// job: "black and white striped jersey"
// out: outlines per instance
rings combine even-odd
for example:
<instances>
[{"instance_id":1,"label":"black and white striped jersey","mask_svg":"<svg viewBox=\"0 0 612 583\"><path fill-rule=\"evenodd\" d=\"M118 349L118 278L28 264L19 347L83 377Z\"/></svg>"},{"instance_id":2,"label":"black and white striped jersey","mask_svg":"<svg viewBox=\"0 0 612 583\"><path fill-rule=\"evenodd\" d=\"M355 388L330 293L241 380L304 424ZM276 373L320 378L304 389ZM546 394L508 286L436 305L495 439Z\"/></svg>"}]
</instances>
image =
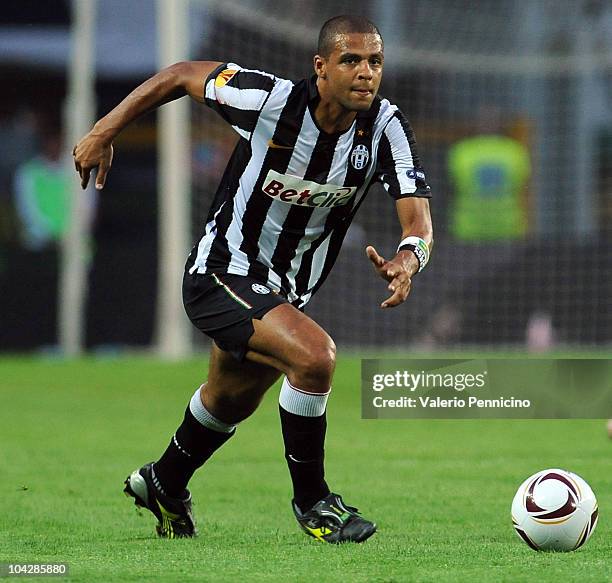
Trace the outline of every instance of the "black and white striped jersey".
<instances>
[{"instance_id":1,"label":"black and white striped jersey","mask_svg":"<svg viewBox=\"0 0 612 583\"><path fill-rule=\"evenodd\" d=\"M379 180L394 199L410 196L429 197L430 191L416 151L413 133L407 120L398 108L387 100L376 97L369 111L358 113L352 126L344 132L329 135L318 128L313 114L319 98L315 77L295 82L279 78L265 72L245 69L233 63L226 63L216 69L205 81L205 102L230 124L241 137L228 164L210 209L204 234L190 256L190 272L248 275L282 294L297 307L303 307L324 281L332 267L350 223L372 184Z\"/></svg>"}]
</instances>

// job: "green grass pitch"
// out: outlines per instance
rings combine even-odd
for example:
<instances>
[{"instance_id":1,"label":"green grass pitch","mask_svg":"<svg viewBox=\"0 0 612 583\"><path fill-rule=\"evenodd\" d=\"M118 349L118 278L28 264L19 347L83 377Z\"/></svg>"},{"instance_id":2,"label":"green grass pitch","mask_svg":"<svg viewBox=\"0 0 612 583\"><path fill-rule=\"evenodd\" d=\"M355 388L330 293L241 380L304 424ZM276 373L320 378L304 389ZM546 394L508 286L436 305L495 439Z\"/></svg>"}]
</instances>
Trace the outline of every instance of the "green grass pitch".
<instances>
[{"instance_id":1,"label":"green grass pitch","mask_svg":"<svg viewBox=\"0 0 612 583\"><path fill-rule=\"evenodd\" d=\"M453 581L609 581L612 552L612 442L606 437L604 421L366 421L360 419L359 359L347 357L339 362L328 410L327 477L331 487L379 524L379 532L363 545L330 546L310 539L300 532L290 510L290 482L283 458L275 388L271 390L255 415L241 425L236 436L191 482L201 536L193 540L158 540L154 534L154 519L148 512L139 517L133 504L122 495L123 479L132 469L157 457L167 444L195 387L206 377L204 359L172 364L144 358L66 362L11 358L0 358L0 477L2 512L0 535L0 562L68 562L71 581L212 581L354 582ZM539 469L561 466L582 475L593 487L600 504L600 522L591 540L579 552L564 554L534 553L512 531L509 509L513 494L524 478Z\"/></svg>"}]
</instances>

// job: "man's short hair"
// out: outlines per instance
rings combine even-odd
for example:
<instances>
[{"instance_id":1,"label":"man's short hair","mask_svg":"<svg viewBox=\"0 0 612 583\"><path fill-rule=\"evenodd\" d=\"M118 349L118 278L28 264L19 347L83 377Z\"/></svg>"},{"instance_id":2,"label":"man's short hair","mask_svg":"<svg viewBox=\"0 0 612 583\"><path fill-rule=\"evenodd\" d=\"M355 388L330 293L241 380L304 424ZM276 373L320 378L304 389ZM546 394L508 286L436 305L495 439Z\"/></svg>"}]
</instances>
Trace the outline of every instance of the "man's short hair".
<instances>
[{"instance_id":1,"label":"man's short hair","mask_svg":"<svg viewBox=\"0 0 612 583\"><path fill-rule=\"evenodd\" d=\"M324 57L328 57L334 49L337 36L342 34L357 33L368 33L380 35L382 43L382 36L376 25L366 18L362 16L352 15L340 15L327 20L323 25L319 33L317 53Z\"/></svg>"}]
</instances>

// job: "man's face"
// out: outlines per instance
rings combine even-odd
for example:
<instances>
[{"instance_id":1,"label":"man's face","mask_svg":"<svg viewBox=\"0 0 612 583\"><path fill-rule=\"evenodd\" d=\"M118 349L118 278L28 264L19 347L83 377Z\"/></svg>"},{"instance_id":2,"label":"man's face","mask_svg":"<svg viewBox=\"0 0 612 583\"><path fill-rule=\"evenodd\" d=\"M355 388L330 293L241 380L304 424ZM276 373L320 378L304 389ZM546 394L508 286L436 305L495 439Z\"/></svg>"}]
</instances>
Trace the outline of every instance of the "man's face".
<instances>
[{"instance_id":1,"label":"man's face","mask_svg":"<svg viewBox=\"0 0 612 583\"><path fill-rule=\"evenodd\" d=\"M382 74L384 57L381 37L377 34L369 33L348 33L337 35L334 49L327 58L316 55L315 60L315 69L318 75L325 80L326 94L327 98L338 102L341 106L350 111L365 111L369 109L380 85Z\"/></svg>"}]
</instances>

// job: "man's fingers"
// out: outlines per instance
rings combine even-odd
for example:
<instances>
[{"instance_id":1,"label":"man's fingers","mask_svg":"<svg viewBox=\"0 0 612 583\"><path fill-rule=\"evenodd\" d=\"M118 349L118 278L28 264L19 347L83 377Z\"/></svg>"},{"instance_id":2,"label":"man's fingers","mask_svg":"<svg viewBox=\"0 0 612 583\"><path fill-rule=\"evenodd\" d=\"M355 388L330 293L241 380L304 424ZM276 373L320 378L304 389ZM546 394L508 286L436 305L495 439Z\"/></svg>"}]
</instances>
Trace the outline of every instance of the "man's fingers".
<instances>
[{"instance_id":1,"label":"man's fingers","mask_svg":"<svg viewBox=\"0 0 612 583\"><path fill-rule=\"evenodd\" d=\"M385 263L385 259L379 255L373 246L368 246L366 249L366 253L369 259L373 262L376 267L380 268Z\"/></svg>"},{"instance_id":2,"label":"man's fingers","mask_svg":"<svg viewBox=\"0 0 612 583\"><path fill-rule=\"evenodd\" d=\"M410 280L401 284L396 280L389 285L390 291L394 291L392 295L384 301L382 302L381 307L382 308L394 307L404 302L407 298L410 292L411 283Z\"/></svg>"},{"instance_id":3,"label":"man's fingers","mask_svg":"<svg viewBox=\"0 0 612 583\"><path fill-rule=\"evenodd\" d=\"M96 189L100 190L104 187L106 180L107 175L110 169L112 164L113 156L114 151L112 145L103 152L103 156L100 161L98 166L96 178Z\"/></svg>"},{"instance_id":4,"label":"man's fingers","mask_svg":"<svg viewBox=\"0 0 612 583\"><path fill-rule=\"evenodd\" d=\"M100 190L104 187L108 171L110 168L110 164L106 161L102 161L99 166L97 172L95 185L96 189Z\"/></svg>"},{"instance_id":5,"label":"man's fingers","mask_svg":"<svg viewBox=\"0 0 612 583\"><path fill-rule=\"evenodd\" d=\"M398 289L389 297L384 301L382 302L381 307L382 308L394 307L394 306L398 305L399 301L400 293L401 293L399 289Z\"/></svg>"},{"instance_id":6,"label":"man's fingers","mask_svg":"<svg viewBox=\"0 0 612 583\"><path fill-rule=\"evenodd\" d=\"M104 145L92 142L87 136L73 147L72 154L74 158L75 168L80 176L81 182L81 186L84 190L88 186L92 170L96 169L95 187L99 190L103 188L112 163L113 155L113 149L112 145Z\"/></svg>"},{"instance_id":7,"label":"man's fingers","mask_svg":"<svg viewBox=\"0 0 612 583\"><path fill-rule=\"evenodd\" d=\"M381 308L395 307L400 304L406 299L407 295L401 288L397 288L394 293L381 304Z\"/></svg>"},{"instance_id":8,"label":"man's fingers","mask_svg":"<svg viewBox=\"0 0 612 583\"><path fill-rule=\"evenodd\" d=\"M370 246L366 246L366 254L369 259L376 264L380 257L374 247Z\"/></svg>"},{"instance_id":9,"label":"man's fingers","mask_svg":"<svg viewBox=\"0 0 612 583\"><path fill-rule=\"evenodd\" d=\"M372 261L380 275L389 282L388 289L393 294L381 303L381 308L393 307L398 305L405 301L410 290L411 282L410 276L402 267L402 266L392 262L388 262L377 253L376 249L371 245L366 248L367 257Z\"/></svg>"},{"instance_id":10,"label":"man's fingers","mask_svg":"<svg viewBox=\"0 0 612 583\"><path fill-rule=\"evenodd\" d=\"M78 144L73 147L72 154L74 158L75 169L80 177L81 185L82 189L86 188L89 181L89 176L92 169L82 165L77 156L77 152Z\"/></svg>"},{"instance_id":11,"label":"man's fingers","mask_svg":"<svg viewBox=\"0 0 612 583\"><path fill-rule=\"evenodd\" d=\"M388 285L388 289L391 291L395 291L399 287L408 283L409 279L406 273L401 273L398 277L394 277ZM390 272L387 273L390 275Z\"/></svg>"},{"instance_id":12,"label":"man's fingers","mask_svg":"<svg viewBox=\"0 0 612 583\"><path fill-rule=\"evenodd\" d=\"M82 190L86 188L88 184L90 176L91 168L82 168L80 171L81 180L81 184Z\"/></svg>"}]
</instances>

